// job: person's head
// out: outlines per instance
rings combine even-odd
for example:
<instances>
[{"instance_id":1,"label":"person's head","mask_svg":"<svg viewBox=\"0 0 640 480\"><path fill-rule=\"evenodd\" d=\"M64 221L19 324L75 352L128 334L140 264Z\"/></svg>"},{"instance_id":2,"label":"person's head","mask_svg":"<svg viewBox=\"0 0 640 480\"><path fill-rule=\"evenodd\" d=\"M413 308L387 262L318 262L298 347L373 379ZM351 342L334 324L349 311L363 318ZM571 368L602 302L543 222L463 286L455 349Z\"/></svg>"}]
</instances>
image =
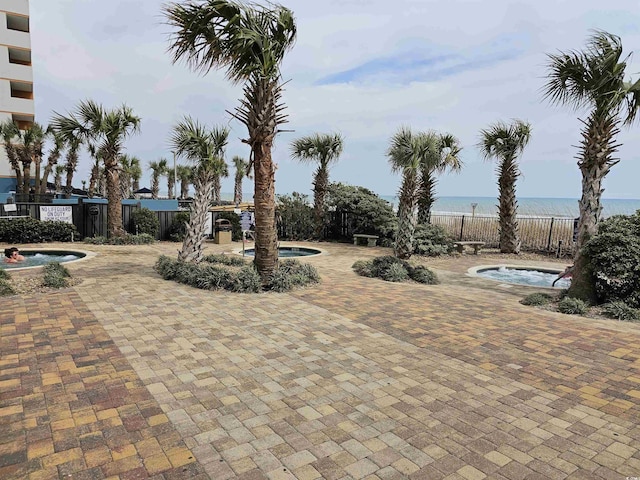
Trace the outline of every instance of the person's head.
<instances>
[{"instance_id":1,"label":"person's head","mask_svg":"<svg viewBox=\"0 0 640 480\"><path fill-rule=\"evenodd\" d=\"M15 247L9 247L11 248L6 248L4 252L6 258L11 258L15 256L19 255L19 249Z\"/></svg>"}]
</instances>

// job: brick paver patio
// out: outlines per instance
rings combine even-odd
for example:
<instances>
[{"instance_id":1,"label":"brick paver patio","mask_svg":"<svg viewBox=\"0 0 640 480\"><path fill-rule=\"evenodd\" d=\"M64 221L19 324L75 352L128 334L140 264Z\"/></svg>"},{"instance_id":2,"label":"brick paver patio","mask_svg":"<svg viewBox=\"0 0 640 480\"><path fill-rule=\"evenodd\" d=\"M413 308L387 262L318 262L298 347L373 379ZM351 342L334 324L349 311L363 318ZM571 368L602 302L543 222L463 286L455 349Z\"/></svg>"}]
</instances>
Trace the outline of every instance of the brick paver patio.
<instances>
[{"instance_id":1,"label":"brick paver patio","mask_svg":"<svg viewBox=\"0 0 640 480\"><path fill-rule=\"evenodd\" d=\"M356 276L349 267L356 259L383 253L384 249L319 244L329 254L311 258L324 279L321 285L287 294L246 295L198 290L162 280L151 269L159 253L175 253L176 244L159 244L147 247L89 247L100 255L68 267L83 283L52 294L5 298L0 309L0 478L69 479L137 478L286 479L622 479L640 475L640 326L618 322L593 320L531 309L518 304L520 290L461 276L468 263L490 261L488 255L435 264L446 281L443 285L392 284ZM209 245L211 251L225 250L223 246Z\"/></svg>"}]
</instances>

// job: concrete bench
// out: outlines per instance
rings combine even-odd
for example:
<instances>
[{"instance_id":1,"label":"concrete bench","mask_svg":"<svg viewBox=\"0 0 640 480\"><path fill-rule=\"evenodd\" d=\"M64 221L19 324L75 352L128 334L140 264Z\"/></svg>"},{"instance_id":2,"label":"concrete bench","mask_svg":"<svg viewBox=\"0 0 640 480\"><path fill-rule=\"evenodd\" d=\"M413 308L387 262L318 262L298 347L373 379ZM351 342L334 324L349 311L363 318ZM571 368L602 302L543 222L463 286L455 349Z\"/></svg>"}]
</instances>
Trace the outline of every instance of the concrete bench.
<instances>
[{"instance_id":1,"label":"concrete bench","mask_svg":"<svg viewBox=\"0 0 640 480\"><path fill-rule=\"evenodd\" d=\"M354 234L353 237L354 241L354 245L359 245L359 240L362 240L366 239L367 241L367 245L365 246L369 247L376 246L377 240L379 237L376 235L358 234Z\"/></svg>"},{"instance_id":2,"label":"concrete bench","mask_svg":"<svg viewBox=\"0 0 640 480\"><path fill-rule=\"evenodd\" d=\"M464 252L465 246L473 247L475 256L481 251L482 246L484 246L485 242L477 241L457 241L459 242L454 242L454 246L461 255Z\"/></svg>"}]
</instances>

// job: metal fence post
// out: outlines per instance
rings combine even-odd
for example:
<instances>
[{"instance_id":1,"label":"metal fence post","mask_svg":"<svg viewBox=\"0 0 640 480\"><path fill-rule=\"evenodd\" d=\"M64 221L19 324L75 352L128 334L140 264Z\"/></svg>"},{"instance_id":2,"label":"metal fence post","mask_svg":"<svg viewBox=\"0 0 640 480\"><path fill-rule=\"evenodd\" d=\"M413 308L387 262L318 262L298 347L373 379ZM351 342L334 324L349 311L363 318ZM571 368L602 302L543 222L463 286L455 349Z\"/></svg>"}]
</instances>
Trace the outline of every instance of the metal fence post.
<instances>
[{"instance_id":1,"label":"metal fence post","mask_svg":"<svg viewBox=\"0 0 640 480\"><path fill-rule=\"evenodd\" d=\"M550 228L548 237L547 250L548 252L550 249L552 237L552 232L554 224L555 218L553 217L552 216L551 221Z\"/></svg>"}]
</instances>

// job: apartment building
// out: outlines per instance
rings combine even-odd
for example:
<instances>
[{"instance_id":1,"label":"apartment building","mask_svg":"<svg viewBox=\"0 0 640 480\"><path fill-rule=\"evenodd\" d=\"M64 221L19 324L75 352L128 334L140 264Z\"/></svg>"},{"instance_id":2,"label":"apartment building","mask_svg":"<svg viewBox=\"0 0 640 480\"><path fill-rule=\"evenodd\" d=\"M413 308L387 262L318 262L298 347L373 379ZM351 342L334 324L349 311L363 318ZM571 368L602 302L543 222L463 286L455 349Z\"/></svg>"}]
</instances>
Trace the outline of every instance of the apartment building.
<instances>
[{"instance_id":1,"label":"apartment building","mask_svg":"<svg viewBox=\"0 0 640 480\"><path fill-rule=\"evenodd\" d=\"M0 123L8 119L17 123L19 127L25 128L34 122L35 112L33 94L33 80L30 32L29 0L0 0ZM0 148L0 193L15 190L15 176L8 162L4 148Z\"/></svg>"}]
</instances>

